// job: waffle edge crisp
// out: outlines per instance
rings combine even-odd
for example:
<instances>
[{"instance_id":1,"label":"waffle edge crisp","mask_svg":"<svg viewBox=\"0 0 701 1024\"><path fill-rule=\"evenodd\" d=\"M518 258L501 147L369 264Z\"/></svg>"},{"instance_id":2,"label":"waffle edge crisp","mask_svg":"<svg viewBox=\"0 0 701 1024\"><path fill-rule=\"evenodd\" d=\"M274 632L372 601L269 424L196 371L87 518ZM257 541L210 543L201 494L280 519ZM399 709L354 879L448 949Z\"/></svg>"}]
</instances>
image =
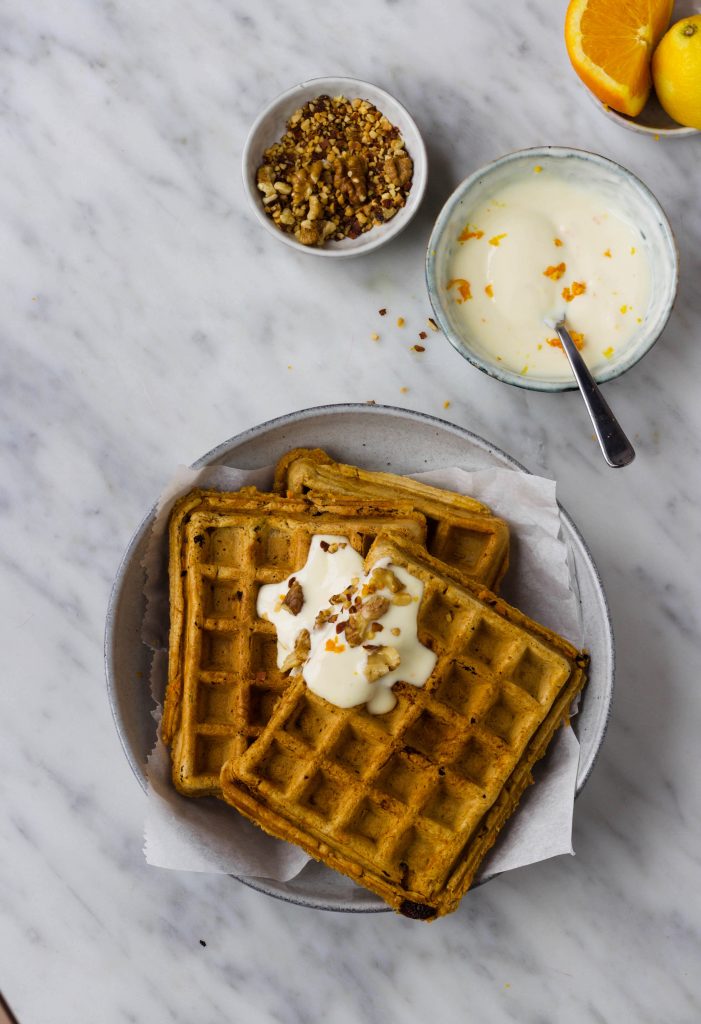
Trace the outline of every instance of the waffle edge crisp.
<instances>
[{"instance_id":1,"label":"waffle edge crisp","mask_svg":"<svg viewBox=\"0 0 701 1024\"><path fill-rule=\"evenodd\" d=\"M345 535L356 550L364 556L379 533L404 537L423 543L426 533L425 519L408 505L339 497L286 499L247 488L237 493L194 490L174 504L169 523L170 632L168 678L161 730L163 741L171 747L172 778L177 789L186 796L220 795L219 773L227 758L243 750L260 733L290 679L277 668L277 639L274 625L256 616L256 602L259 586L280 581L304 564L314 534Z\"/></svg>"},{"instance_id":2,"label":"waffle edge crisp","mask_svg":"<svg viewBox=\"0 0 701 1024\"><path fill-rule=\"evenodd\" d=\"M408 502L426 517L428 529L426 545L429 553L495 592L508 567L509 547L509 529L505 521L494 515L488 507L471 497L448 491L392 473L372 471L334 461L324 450L298 448L288 452L278 462L275 473L274 490L283 495L298 496L308 492L352 496L366 500L376 499Z\"/></svg>"},{"instance_id":3,"label":"waffle edge crisp","mask_svg":"<svg viewBox=\"0 0 701 1024\"><path fill-rule=\"evenodd\" d=\"M409 917L429 920L453 911L471 884L481 862L533 779L532 772L586 681L587 656L465 576L446 567L417 544L380 537L370 550L365 568L386 557L425 583L419 614L419 639L439 655L435 670L423 688L396 683L397 707L387 715L370 715L363 706L343 710L314 695L299 676L292 681L256 740L224 765L220 778L224 799L270 834L295 843L316 858L380 895L392 908Z\"/></svg>"}]
</instances>

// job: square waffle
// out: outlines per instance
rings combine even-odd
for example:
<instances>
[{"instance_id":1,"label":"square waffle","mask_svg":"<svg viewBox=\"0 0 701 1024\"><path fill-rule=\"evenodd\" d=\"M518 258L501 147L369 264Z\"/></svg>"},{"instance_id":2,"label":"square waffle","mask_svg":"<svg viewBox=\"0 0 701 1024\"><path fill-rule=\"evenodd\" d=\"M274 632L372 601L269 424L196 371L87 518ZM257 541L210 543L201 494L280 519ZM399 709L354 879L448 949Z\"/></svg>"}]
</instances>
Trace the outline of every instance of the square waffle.
<instances>
[{"instance_id":1,"label":"square waffle","mask_svg":"<svg viewBox=\"0 0 701 1024\"><path fill-rule=\"evenodd\" d=\"M239 753L261 732L289 678L277 668L277 641L274 625L256 616L257 593L261 585L280 581L304 565L314 534L342 535L364 556L380 532L424 542L425 518L407 506L339 499L286 499L249 490L236 493L194 491L176 503L170 519L170 576L171 622L169 653L169 675L161 732L164 742L170 744L174 785L187 796L219 795L219 775L225 760Z\"/></svg>"},{"instance_id":2,"label":"square waffle","mask_svg":"<svg viewBox=\"0 0 701 1024\"><path fill-rule=\"evenodd\" d=\"M257 740L225 764L221 776L223 798L269 833L302 846L308 853L375 892L398 911L413 918L430 919L452 911L470 885L481 862L532 779L532 771L586 680L587 656L486 590L447 568L415 544L380 537L366 559L366 571L383 558L405 569L425 584L418 614L418 639L438 655L435 668L423 688L395 683L396 708L385 715L370 715L363 706L341 709L310 692L301 676L295 676Z\"/></svg>"},{"instance_id":3,"label":"square waffle","mask_svg":"<svg viewBox=\"0 0 701 1024\"><path fill-rule=\"evenodd\" d=\"M497 588L508 566L509 546L509 530L505 521L493 515L488 507L470 497L443 490L396 474L370 471L336 462L321 449L294 449L281 458L276 469L274 489L280 494L299 495L309 492L339 495L355 495L365 500L378 499L407 501L427 518L427 549L431 554L493 590Z\"/></svg>"}]
</instances>

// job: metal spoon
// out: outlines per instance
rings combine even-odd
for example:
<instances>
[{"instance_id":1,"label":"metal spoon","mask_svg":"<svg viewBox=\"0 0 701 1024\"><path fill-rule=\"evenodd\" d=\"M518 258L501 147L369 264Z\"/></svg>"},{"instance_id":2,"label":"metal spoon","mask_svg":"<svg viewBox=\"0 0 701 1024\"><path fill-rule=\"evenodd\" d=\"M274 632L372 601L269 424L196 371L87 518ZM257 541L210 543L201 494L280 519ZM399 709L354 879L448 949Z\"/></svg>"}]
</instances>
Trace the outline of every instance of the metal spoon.
<instances>
[{"instance_id":1,"label":"metal spoon","mask_svg":"<svg viewBox=\"0 0 701 1024\"><path fill-rule=\"evenodd\" d=\"M587 408L606 462L612 467L619 468L629 464L635 459L635 451L603 396L565 326L565 315L546 319L545 323L556 331L569 362Z\"/></svg>"}]
</instances>

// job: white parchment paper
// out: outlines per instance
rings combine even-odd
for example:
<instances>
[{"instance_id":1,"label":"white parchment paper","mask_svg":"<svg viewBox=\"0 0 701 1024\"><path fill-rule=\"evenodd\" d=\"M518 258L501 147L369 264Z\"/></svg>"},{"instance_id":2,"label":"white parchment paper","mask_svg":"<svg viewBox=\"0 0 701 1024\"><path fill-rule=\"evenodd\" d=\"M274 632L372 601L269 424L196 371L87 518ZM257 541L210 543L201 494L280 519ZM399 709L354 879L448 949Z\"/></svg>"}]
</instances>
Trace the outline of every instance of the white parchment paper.
<instances>
[{"instance_id":1,"label":"white parchment paper","mask_svg":"<svg viewBox=\"0 0 701 1024\"><path fill-rule=\"evenodd\" d=\"M562 539L554 481L506 469L471 471L455 468L415 474L415 479L473 496L491 507L496 514L507 520L511 529L510 567L502 586L501 595L528 614L581 647L581 624L578 598L573 589L566 545ZM147 762L148 795L143 848L148 863L159 867L270 878L285 882L296 875L309 859L300 849L266 835L216 798L187 799L179 795L171 783L169 754L159 738ZM560 729L545 759L536 770L537 785L529 788L481 870L481 876L511 869L572 851L572 815L580 746L571 728ZM224 467L210 467L200 470L180 468L161 495L144 562L146 573L146 611L142 639L154 650L151 681L158 725L167 676L168 607L167 522L174 501L195 486L230 491L250 484L265 490L271 486L273 467L248 472Z\"/></svg>"}]
</instances>

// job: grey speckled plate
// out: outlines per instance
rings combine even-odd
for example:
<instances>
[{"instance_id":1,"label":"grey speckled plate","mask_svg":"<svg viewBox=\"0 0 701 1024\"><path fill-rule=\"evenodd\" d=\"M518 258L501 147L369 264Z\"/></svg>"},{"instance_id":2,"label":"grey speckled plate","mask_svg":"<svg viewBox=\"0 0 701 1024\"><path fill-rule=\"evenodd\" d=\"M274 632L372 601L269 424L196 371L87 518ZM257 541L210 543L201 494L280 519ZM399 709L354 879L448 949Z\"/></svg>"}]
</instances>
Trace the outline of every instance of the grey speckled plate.
<instances>
[{"instance_id":1,"label":"grey speckled plate","mask_svg":"<svg viewBox=\"0 0 701 1024\"><path fill-rule=\"evenodd\" d=\"M201 458L194 466L221 464L242 468L254 468L274 463L283 452L294 447L324 447L337 459L375 469L387 469L402 473L460 465L472 469L500 467L524 470L514 459L476 435L457 426L423 414L390 407L350 404L308 409L267 422L226 441ZM151 653L140 638L144 608L142 559L154 513L152 508L134 534L117 573L108 609L105 639L105 658L108 694L115 721L126 756L142 788L146 788L144 765L156 737L148 685ZM614 649L610 619L600 577L585 543L568 513L562 508L563 531L568 547L587 624L587 639L592 658L590 679L574 722L581 746L577 791L581 791L591 771L604 736L611 702L614 668ZM389 908L376 896L322 865L311 863L292 881L240 878L242 882L271 896L314 908L350 912L379 912Z\"/></svg>"}]
</instances>

